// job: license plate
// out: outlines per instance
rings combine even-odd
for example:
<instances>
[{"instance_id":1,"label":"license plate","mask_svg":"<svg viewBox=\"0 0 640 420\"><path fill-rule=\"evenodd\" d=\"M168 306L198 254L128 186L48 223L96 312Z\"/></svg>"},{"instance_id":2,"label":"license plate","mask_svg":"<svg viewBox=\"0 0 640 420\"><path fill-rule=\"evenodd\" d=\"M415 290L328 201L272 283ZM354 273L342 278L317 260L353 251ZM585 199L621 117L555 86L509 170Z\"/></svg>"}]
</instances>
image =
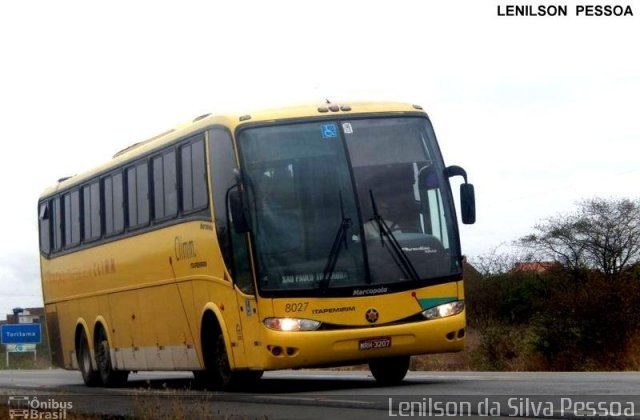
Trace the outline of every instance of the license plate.
<instances>
[{"instance_id":1,"label":"license plate","mask_svg":"<svg viewBox=\"0 0 640 420\"><path fill-rule=\"evenodd\" d=\"M365 339L359 341L359 350L367 350L387 348L391 346L391 337L377 337L373 338Z\"/></svg>"}]
</instances>

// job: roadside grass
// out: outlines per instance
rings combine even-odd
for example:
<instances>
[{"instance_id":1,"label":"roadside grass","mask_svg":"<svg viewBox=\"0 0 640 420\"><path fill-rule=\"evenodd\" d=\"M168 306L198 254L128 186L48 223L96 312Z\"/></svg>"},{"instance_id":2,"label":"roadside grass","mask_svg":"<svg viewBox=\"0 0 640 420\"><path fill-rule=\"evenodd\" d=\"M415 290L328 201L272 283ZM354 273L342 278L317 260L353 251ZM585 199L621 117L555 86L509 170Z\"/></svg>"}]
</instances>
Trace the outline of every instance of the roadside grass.
<instances>
[{"instance_id":1,"label":"roadside grass","mask_svg":"<svg viewBox=\"0 0 640 420\"><path fill-rule=\"evenodd\" d=\"M170 419L184 420L191 419L236 420L255 419L268 420L269 416L248 416L244 415L223 413L216 405L215 400L215 394L209 393L193 393L189 390L179 390L167 389L159 393L149 393L145 390L139 390L134 397L133 412L133 418L143 420Z\"/></svg>"},{"instance_id":2,"label":"roadside grass","mask_svg":"<svg viewBox=\"0 0 640 420\"><path fill-rule=\"evenodd\" d=\"M215 418L216 414L208 397L189 397L185 402L184 395L184 391L166 391L159 394L146 393L143 389L134 396L134 418L142 420L154 420L159 418L168 419Z\"/></svg>"},{"instance_id":3,"label":"roadside grass","mask_svg":"<svg viewBox=\"0 0 640 420\"><path fill-rule=\"evenodd\" d=\"M66 412L64 419L71 420L97 420L110 419L117 420L126 418L121 416L112 416L112 417L81 413L74 412L70 410ZM31 418L31 417L11 416L10 409L3 397L0 395L0 418L8 419L15 418ZM45 411L39 410L39 417L32 417L34 418L50 419L58 418L59 413L54 411Z\"/></svg>"},{"instance_id":4,"label":"roadside grass","mask_svg":"<svg viewBox=\"0 0 640 420\"><path fill-rule=\"evenodd\" d=\"M81 407L74 405L73 408L62 411L38 409L30 411L26 416L20 412L12 414L8 403L10 394L0 395L0 419L23 418L83 420L97 420L101 419L118 420L148 420L169 419L182 420L201 419L224 420L238 420L251 419L268 420L270 416L251 416L225 413L220 410L215 401L215 394L192 393L188 390L175 390L167 388L158 392L158 390L139 389L135 390L128 414L115 415L87 412L94 410L96 405L100 405L99 396L95 396L95 405Z\"/></svg>"},{"instance_id":5,"label":"roadside grass","mask_svg":"<svg viewBox=\"0 0 640 420\"><path fill-rule=\"evenodd\" d=\"M6 354L3 354L4 357L0 358L0 370L27 369L49 369L53 367L51 364L48 353L42 355L39 349L36 359L34 361L33 353L9 353L9 364L7 367L6 358Z\"/></svg>"},{"instance_id":6,"label":"roadside grass","mask_svg":"<svg viewBox=\"0 0 640 420\"><path fill-rule=\"evenodd\" d=\"M571 364L561 365L550 365L541 352L536 347L541 340L534 325L512 325L496 322L484 326L480 329L467 328L467 338L465 348L462 352L458 353L421 356L414 357L412 363L412 370L473 371L495 371L516 372L589 371L594 372L613 371L640 371L640 333L635 333L621 352L619 358L610 357L611 361L596 360L576 354L572 359ZM576 362L577 357L580 361Z\"/></svg>"},{"instance_id":7,"label":"roadside grass","mask_svg":"<svg viewBox=\"0 0 640 420\"><path fill-rule=\"evenodd\" d=\"M636 333L630 340L623 354L624 364L627 371L640 371L640 333Z\"/></svg>"}]
</instances>

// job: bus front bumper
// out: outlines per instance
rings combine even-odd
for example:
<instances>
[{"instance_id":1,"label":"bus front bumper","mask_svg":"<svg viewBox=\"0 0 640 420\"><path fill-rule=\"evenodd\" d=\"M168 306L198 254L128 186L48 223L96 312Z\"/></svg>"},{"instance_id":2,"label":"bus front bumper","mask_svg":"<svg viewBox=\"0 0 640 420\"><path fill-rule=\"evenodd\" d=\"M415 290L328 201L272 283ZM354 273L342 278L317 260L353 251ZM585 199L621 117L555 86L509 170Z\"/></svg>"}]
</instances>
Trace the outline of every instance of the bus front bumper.
<instances>
[{"instance_id":1,"label":"bus front bumper","mask_svg":"<svg viewBox=\"0 0 640 420\"><path fill-rule=\"evenodd\" d=\"M262 369L267 370L362 363L372 359L397 356L440 353L461 351L464 347L465 333L465 311L460 314L440 319L384 326L347 329L287 332L265 329L260 354Z\"/></svg>"}]
</instances>

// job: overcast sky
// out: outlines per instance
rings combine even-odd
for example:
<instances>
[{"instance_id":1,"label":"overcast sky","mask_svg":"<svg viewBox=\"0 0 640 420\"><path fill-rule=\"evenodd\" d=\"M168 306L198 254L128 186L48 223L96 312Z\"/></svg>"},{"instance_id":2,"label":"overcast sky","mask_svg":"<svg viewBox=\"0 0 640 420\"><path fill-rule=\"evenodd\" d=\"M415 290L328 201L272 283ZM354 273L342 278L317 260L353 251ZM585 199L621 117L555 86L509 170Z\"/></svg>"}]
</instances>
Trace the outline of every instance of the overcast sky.
<instances>
[{"instance_id":1,"label":"overcast sky","mask_svg":"<svg viewBox=\"0 0 640 420\"><path fill-rule=\"evenodd\" d=\"M422 104L431 117L447 164L463 165L476 187L478 223L461 228L463 252L473 258L530 232L537 220L571 210L577 200L592 197L638 197L640 133L640 1L628 0L636 17L575 17L571 0L568 17L497 17L497 5L509 2L487 1L259 1L158 2L0 1L0 134L4 151L0 155L2 194L0 257L0 319L14 307L42 305L39 275L36 202L41 191L61 177L78 173L109 159L116 151L206 112L238 111L316 101L393 100Z\"/></svg>"}]
</instances>

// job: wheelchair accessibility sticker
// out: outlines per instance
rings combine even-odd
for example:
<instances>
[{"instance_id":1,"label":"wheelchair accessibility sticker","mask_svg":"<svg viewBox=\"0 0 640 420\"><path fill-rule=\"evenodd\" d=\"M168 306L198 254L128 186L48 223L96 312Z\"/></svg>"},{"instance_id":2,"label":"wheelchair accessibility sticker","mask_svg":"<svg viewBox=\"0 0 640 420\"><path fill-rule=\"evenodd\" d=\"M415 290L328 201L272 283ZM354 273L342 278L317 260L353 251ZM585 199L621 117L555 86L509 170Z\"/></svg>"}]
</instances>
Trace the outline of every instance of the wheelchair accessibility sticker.
<instances>
[{"instance_id":1,"label":"wheelchair accessibility sticker","mask_svg":"<svg viewBox=\"0 0 640 420\"><path fill-rule=\"evenodd\" d=\"M324 139L337 138L337 128L336 124L322 124L321 127L322 138Z\"/></svg>"}]
</instances>

